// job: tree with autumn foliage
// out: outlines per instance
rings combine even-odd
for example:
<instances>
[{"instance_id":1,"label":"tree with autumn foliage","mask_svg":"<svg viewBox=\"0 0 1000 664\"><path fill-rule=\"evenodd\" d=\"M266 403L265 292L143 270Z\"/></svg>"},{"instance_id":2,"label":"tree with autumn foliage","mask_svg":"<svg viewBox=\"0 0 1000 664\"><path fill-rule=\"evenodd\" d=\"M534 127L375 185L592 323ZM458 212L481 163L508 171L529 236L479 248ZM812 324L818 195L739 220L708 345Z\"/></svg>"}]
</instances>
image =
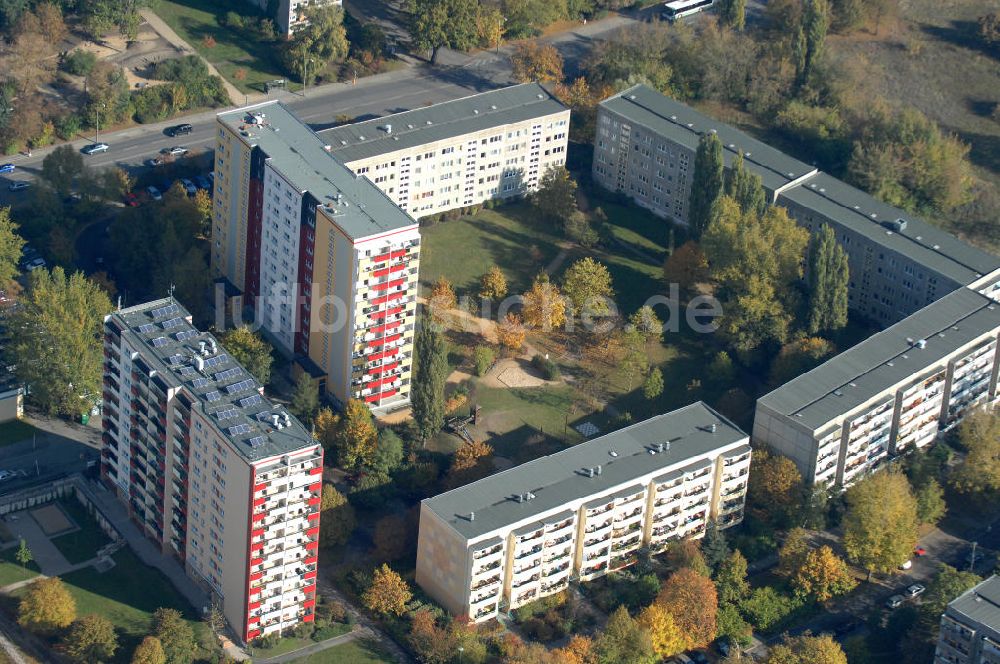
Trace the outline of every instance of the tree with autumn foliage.
<instances>
[{"instance_id":1,"label":"tree with autumn foliage","mask_svg":"<svg viewBox=\"0 0 1000 664\"><path fill-rule=\"evenodd\" d=\"M241 364L259 382L263 385L269 383L271 375L271 366L273 361L272 346L248 325L243 325L228 331L220 337L219 341L229 354Z\"/></svg>"},{"instance_id":2,"label":"tree with autumn foliage","mask_svg":"<svg viewBox=\"0 0 1000 664\"><path fill-rule=\"evenodd\" d=\"M766 661L767 664L848 664L847 658L838 642L828 635L812 636L807 634L801 636L793 637L786 636L783 642L773 647Z\"/></svg>"},{"instance_id":3,"label":"tree with autumn foliage","mask_svg":"<svg viewBox=\"0 0 1000 664\"><path fill-rule=\"evenodd\" d=\"M906 477L900 472L885 471L866 477L849 488L845 495L848 508L843 520L844 535L843 540L844 547L850 559L868 571L869 580L873 572L888 573L909 559L917 540L917 504Z\"/></svg>"},{"instance_id":4,"label":"tree with autumn foliage","mask_svg":"<svg viewBox=\"0 0 1000 664\"><path fill-rule=\"evenodd\" d=\"M959 441L968 451L963 463L951 473L951 483L954 488L963 493L974 495L991 495L1000 491L1000 415L985 410L972 413L963 421L958 430Z\"/></svg>"},{"instance_id":5,"label":"tree with autumn foliage","mask_svg":"<svg viewBox=\"0 0 1000 664\"><path fill-rule=\"evenodd\" d=\"M18 624L34 632L47 635L56 633L72 624L76 616L76 601L59 577L51 577L41 579L30 584L26 593L20 602L18 610Z\"/></svg>"},{"instance_id":6,"label":"tree with autumn foliage","mask_svg":"<svg viewBox=\"0 0 1000 664\"><path fill-rule=\"evenodd\" d=\"M61 643L62 652L72 661L82 664L97 664L110 661L118 647L118 640L113 623L107 618L101 615L91 614L74 621Z\"/></svg>"},{"instance_id":7,"label":"tree with autumn foliage","mask_svg":"<svg viewBox=\"0 0 1000 664\"><path fill-rule=\"evenodd\" d=\"M453 287L451 283L443 274L434 284L428 303L432 317L439 318L448 310L453 309L457 306L457 298Z\"/></svg>"},{"instance_id":8,"label":"tree with autumn foliage","mask_svg":"<svg viewBox=\"0 0 1000 664\"><path fill-rule=\"evenodd\" d=\"M514 354L522 348L526 337L526 331L521 317L512 313L508 313L506 317L498 323L496 332L500 345L509 354Z\"/></svg>"},{"instance_id":9,"label":"tree with autumn foliage","mask_svg":"<svg viewBox=\"0 0 1000 664\"><path fill-rule=\"evenodd\" d=\"M552 45L541 45L533 41L526 41L518 44L511 56L512 70L512 77L519 83L539 82L544 83L560 83L563 79L563 58Z\"/></svg>"},{"instance_id":10,"label":"tree with autumn foliage","mask_svg":"<svg viewBox=\"0 0 1000 664\"><path fill-rule=\"evenodd\" d=\"M499 301L506 297L508 290L508 283L505 275L500 267L494 264L489 269L480 279L480 289L479 294L481 298Z\"/></svg>"},{"instance_id":11,"label":"tree with autumn foliage","mask_svg":"<svg viewBox=\"0 0 1000 664\"><path fill-rule=\"evenodd\" d=\"M760 448L754 450L751 465L747 497L747 509L750 515L758 520L778 528L787 527L794 518L795 512L801 503L804 487L801 473L793 461L787 457Z\"/></svg>"},{"instance_id":12,"label":"tree with autumn foliage","mask_svg":"<svg viewBox=\"0 0 1000 664\"><path fill-rule=\"evenodd\" d=\"M787 531L784 541L778 551L778 574L787 578L791 579L804 564L807 555L811 549L807 533L803 528L797 527Z\"/></svg>"},{"instance_id":13,"label":"tree with autumn foliage","mask_svg":"<svg viewBox=\"0 0 1000 664\"><path fill-rule=\"evenodd\" d=\"M716 633L717 601L717 593L715 585L710 579L689 568L684 568L675 572L663 583L656 602L673 616L685 640L683 650L705 647L714 640Z\"/></svg>"},{"instance_id":14,"label":"tree with autumn foliage","mask_svg":"<svg viewBox=\"0 0 1000 664\"><path fill-rule=\"evenodd\" d=\"M669 541L662 557L663 561L672 571L678 571L684 568L689 568L706 577L710 577L710 571L701 550L699 541L690 539Z\"/></svg>"},{"instance_id":15,"label":"tree with autumn foliage","mask_svg":"<svg viewBox=\"0 0 1000 664\"><path fill-rule=\"evenodd\" d=\"M531 328L540 329L547 332L565 324L566 303L557 286L551 282L545 273L540 273L535 279L531 289L523 295L523 314L526 325Z\"/></svg>"},{"instance_id":16,"label":"tree with autumn foliage","mask_svg":"<svg viewBox=\"0 0 1000 664\"><path fill-rule=\"evenodd\" d=\"M677 284L681 293L690 293L695 284L706 281L708 277L708 265L707 260L699 245L692 241L688 241L672 252L665 262L663 268L664 280L668 287L672 284Z\"/></svg>"},{"instance_id":17,"label":"tree with autumn foliage","mask_svg":"<svg viewBox=\"0 0 1000 664\"><path fill-rule=\"evenodd\" d=\"M715 582L720 603L737 604L749 595L750 587L747 580L748 566L747 560L739 550L734 550L720 565L715 576Z\"/></svg>"},{"instance_id":18,"label":"tree with autumn foliage","mask_svg":"<svg viewBox=\"0 0 1000 664\"><path fill-rule=\"evenodd\" d=\"M375 455L377 443L377 433L370 410L364 402L356 399L350 399L347 404L336 430L335 443L338 465L346 470L357 471L370 464Z\"/></svg>"},{"instance_id":19,"label":"tree with autumn foliage","mask_svg":"<svg viewBox=\"0 0 1000 664\"><path fill-rule=\"evenodd\" d=\"M412 599L412 593L408 585L399 574L384 563L373 572L371 584L362 595L362 601L369 610L382 614L404 615L406 604Z\"/></svg>"},{"instance_id":20,"label":"tree with autumn foliage","mask_svg":"<svg viewBox=\"0 0 1000 664\"><path fill-rule=\"evenodd\" d=\"M857 582L852 575L848 566L829 546L824 545L819 548L808 551L805 556L802 565L797 569L792 577L792 585L797 596L811 599L817 602L824 602L835 596L846 594L857 586Z\"/></svg>"},{"instance_id":21,"label":"tree with autumn foliage","mask_svg":"<svg viewBox=\"0 0 1000 664\"><path fill-rule=\"evenodd\" d=\"M654 652L661 658L667 658L682 652L687 649L687 640L673 616L661 603L653 603L644 609L640 614L637 620L640 625L646 629L650 636Z\"/></svg>"},{"instance_id":22,"label":"tree with autumn foliage","mask_svg":"<svg viewBox=\"0 0 1000 664\"><path fill-rule=\"evenodd\" d=\"M162 644L159 639L153 636L146 636L140 644L136 648L133 654L130 664L166 664L166 656Z\"/></svg>"},{"instance_id":23,"label":"tree with autumn foliage","mask_svg":"<svg viewBox=\"0 0 1000 664\"><path fill-rule=\"evenodd\" d=\"M579 315L585 312L595 315L607 315L610 311L609 303L614 297L615 293L613 288L611 275L607 267L598 261L590 257L585 257L573 263L566 271L563 276L563 285L562 292L571 305L574 312Z\"/></svg>"},{"instance_id":24,"label":"tree with autumn foliage","mask_svg":"<svg viewBox=\"0 0 1000 664\"><path fill-rule=\"evenodd\" d=\"M592 664L594 657L594 645L592 639L583 635L575 634L569 639L566 645L561 648L554 649L551 653L552 664Z\"/></svg>"},{"instance_id":25,"label":"tree with autumn foliage","mask_svg":"<svg viewBox=\"0 0 1000 664\"><path fill-rule=\"evenodd\" d=\"M324 450L327 459L334 460L336 457L337 433L340 422L340 417L330 407L323 407L317 413L314 419L314 436L320 443Z\"/></svg>"},{"instance_id":26,"label":"tree with autumn foliage","mask_svg":"<svg viewBox=\"0 0 1000 664\"><path fill-rule=\"evenodd\" d=\"M494 450L489 444L481 441L474 441L460 446L453 455L447 475L446 484L451 488L462 486L483 478L489 475L492 469L492 457Z\"/></svg>"},{"instance_id":27,"label":"tree with autumn foliage","mask_svg":"<svg viewBox=\"0 0 1000 664\"><path fill-rule=\"evenodd\" d=\"M649 632L637 621L631 617L624 606L619 606L609 617L604 629L597 638L594 645L595 664L652 664L659 659L653 649L653 643Z\"/></svg>"},{"instance_id":28,"label":"tree with autumn foliage","mask_svg":"<svg viewBox=\"0 0 1000 664\"><path fill-rule=\"evenodd\" d=\"M598 103L615 92L610 85L603 83L592 84L583 76L574 79L570 84L559 84L555 86L554 94L561 102L571 109L570 137L572 141L583 142L592 142L595 133L596 115L596 108Z\"/></svg>"}]
</instances>

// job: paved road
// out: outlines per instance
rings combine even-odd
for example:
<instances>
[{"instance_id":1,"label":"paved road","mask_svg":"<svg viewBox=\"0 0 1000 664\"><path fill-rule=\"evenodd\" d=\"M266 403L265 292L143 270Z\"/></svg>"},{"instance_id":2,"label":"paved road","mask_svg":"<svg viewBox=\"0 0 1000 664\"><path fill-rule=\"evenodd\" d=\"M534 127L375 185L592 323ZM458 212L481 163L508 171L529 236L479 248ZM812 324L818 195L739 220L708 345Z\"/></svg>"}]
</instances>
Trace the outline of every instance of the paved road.
<instances>
[{"instance_id":1,"label":"paved road","mask_svg":"<svg viewBox=\"0 0 1000 664\"><path fill-rule=\"evenodd\" d=\"M28 414L25 420L40 429L41 433L31 439L3 447L0 451L0 469L16 471L18 475L0 484L0 496L25 487L42 483L77 472L82 472L89 461L97 461L99 457L100 431L96 428Z\"/></svg>"}]
</instances>

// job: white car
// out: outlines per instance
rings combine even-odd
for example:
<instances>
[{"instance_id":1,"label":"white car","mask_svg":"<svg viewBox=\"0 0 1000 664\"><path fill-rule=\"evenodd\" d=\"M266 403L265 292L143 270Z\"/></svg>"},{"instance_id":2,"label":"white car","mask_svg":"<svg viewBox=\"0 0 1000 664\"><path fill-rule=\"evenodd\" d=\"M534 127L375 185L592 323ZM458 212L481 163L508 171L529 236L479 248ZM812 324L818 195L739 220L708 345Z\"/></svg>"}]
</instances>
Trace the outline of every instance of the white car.
<instances>
[{"instance_id":1,"label":"white car","mask_svg":"<svg viewBox=\"0 0 1000 664\"><path fill-rule=\"evenodd\" d=\"M175 146L164 150L164 153L173 156L181 156L187 153L188 149L179 146Z\"/></svg>"},{"instance_id":2,"label":"white car","mask_svg":"<svg viewBox=\"0 0 1000 664\"><path fill-rule=\"evenodd\" d=\"M146 192L151 199L157 201L162 200L162 195L160 191L154 186L149 186L146 188Z\"/></svg>"},{"instance_id":3,"label":"white car","mask_svg":"<svg viewBox=\"0 0 1000 664\"><path fill-rule=\"evenodd\" d=\"M923 584L914 584L907 587L904 592L906 596L911 598L916 597L925 592L926 588Z\"/></svg>"},{"instance_id":4,"label":"white car","mask_svg":"<svg viewBox=\"0 0 1000 664\"><path fill-rule=\"evenodd\" d=\"M905 562L900 565L899 565L898 569L903 570L908 570L912 568L912 560L906 560Z\"/></svg>"},{"instance_id":5,"label":"white car","mask_svg":"<svg viewBox=\"0 0 1000 664\"><path fill-rule=\"evenodd\" d=\"M107 152L110 148L109 144L103 143L96 143L85 146L82 150L83 154L91 155L99 153Z\"/></svg>"},{"instance_id":6,"label":"white car","mask_svg":"<svg viewBox=\"0 0 1000 664\"><path fill-rule=\"evenodd\" d=\"M886 608L891 609L896 609L904 603L905 599L902 595L894 595L887 600L885 604Z\"/></svg>"}]
</instances>

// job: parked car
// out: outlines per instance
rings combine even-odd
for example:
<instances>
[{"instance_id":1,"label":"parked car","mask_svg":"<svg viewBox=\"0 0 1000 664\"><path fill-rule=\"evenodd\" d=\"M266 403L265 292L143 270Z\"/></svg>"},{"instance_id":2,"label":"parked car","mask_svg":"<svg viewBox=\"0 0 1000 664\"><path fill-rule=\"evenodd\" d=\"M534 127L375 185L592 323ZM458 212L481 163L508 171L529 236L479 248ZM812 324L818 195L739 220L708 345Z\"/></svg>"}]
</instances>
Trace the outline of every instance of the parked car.
<instances>
[{"instance_id":1,"label":"parked car","mask_svg":"<svg viewBox=\"0 0 1000 664\"><path fill-rule=\"evenodd\" d=\"M904 593L907 597L912 598L916 597L925 592L926 588L923 584L912 584L905 589Z\"/></svg>"},{"instance_id":2,"label":"parked car","mask_svg":"<svg viewBox=\"0 0 1000 664\"><path fill-rule=\"evenodd\" d=\"M107 152L110 148L109 144L103 143L93 143L95 144L89 144L82 149L83 154L91 155L99 153Z\"/></svg>"},{"instance_id":3,"label":"parked car","mask_svg":"<svg viewBox=\"0 0 1000 664\"><path fill-rule=\"evenodd\" d=\"M135 207L139 206L140 202L137 196L133 193L127 193L123 195L123 202L126 206L131 207Z\"/></svg>"},{"instance_id":4,"label":"parked car","mask_svg":"<svg viewBox=\"0 0 1000 664\"><path fill-rule=\"evenodd\" d=\"M153 168L160 166L164 163L162 159L158 158L150 158L145 161L146 165Z\"/></svg>"},{"instance_id":5,"label":"parked car","mask_svg":"<svg viewBox=\"0 0 1000 664\"><path fill-rule=\"evenodd\" d=\"M899 565L898 569L903 570L908 570L912 568L912 560L906 560L905 562L900 565Z\"/></svg>"},{"instance_id":6,"label":"parked car","mask_svg":"<svg viewBox=\"0 0 1000 664\"><path fill-rule=\"evenodd\" d=\"M180 124L173 127L168 128L166 133L170 136L173 137L190 134L193 130L193 126L190 124L184 123L186 124Z\"/></svg>"},{"instance_id":7,"label":"parked car","mask_svg":"<svg viewBox=\"0 0 1000 664\"><path fill-rule=\"evenodd\" d=\"M9 184L8 189L13 192L25 190L30 187L30 183L26 181L14 181Z\"/></svg>"},{"instance_id":8,"label":"parked car","mask_svg":"<svg viewBox=\"0 0 1000 664\"><path fill-rule=\"evenodd\" d=\"M157 187L151 185L146 188L146 192L152 200L158 201L162 199L162 195Z\"/></svg>"},{"instance_id":9,"label":"parked car","mask_svg":"<svg viewBox=\"0 0 1000 664\"><path fill-rule=\"evenodd\" d=\"M886 608L890 609L896 609L904 603L906 598L902 595L897 594L892 596L887 600L885 604Z\"/></svg>"},{"instance_id":10,"label":"parked car","mask_svg":"<svg viewBox=\"0 0 1000 664\"><path fill-rule=\"evenodd\" d=\"M46 261L42 258L38 257L30 261L26 264L25 269L30 272L40 268L45 268L47 265Z\"/></svg>"},{"instance_id":11,"label":"parked car","mask_svg":"<svg viewBox=\"0 0 1000 664\"><path fill-rule=\"evenodd\" d=\"M199 175L194 178L195 183L198 188L206 190L210 190L212 186L211 181L207 177L202 175Z\"/></svg>"},{"instance_id":12,"label":"parked car","mask_svg":"<svg viewBox=\"0 0 1000 664\"><path fill-rule=\"evenodd\" d=\"M0 482L14 477L15 473L12 471L4 470L0 470Z\"/></svg>"},{"instance_id":13,"label":"parked car","mask_svg":"<svg viewBox=\"0 0 1000 664\"><path fill-rule=\"evenodd\" d=\"M6 163L1 165L0 166L0 173L11 173L15 171L15 165L12 163Z\"/></svg>"},{"instance_id":14,"label":"parked car","mask_svg":"<svg viewBox=\"0 0 1000 664\"><path fill-rule=\"evenodd\" d=\"M165 148L162 153L173 156L181 156L187 153L189 151L185 148L180 146L174 146L169 148Z\"/></svg>"},{"instance_id":15,"label":"parked car","mask_svg":"<svg viewBox=\"0 0 1000 664\"><path fill-rule=\"evenodd\" d=\"M189 179L185 178L182 178L179 180L189 196L193 196L197 193L197 188L193 182Z\"/></svg>"},{"instance_id":16,"label":"parked car","mask_svg":"<svg viewBox=\"0 0 1000 664\"><path fill-rule=\"evenodd\" d=\"M925 548L921 546L919 546L914 549L914 555L918 557L922 557L927 555L927 552Z\"/></svg>"}]
</instances>

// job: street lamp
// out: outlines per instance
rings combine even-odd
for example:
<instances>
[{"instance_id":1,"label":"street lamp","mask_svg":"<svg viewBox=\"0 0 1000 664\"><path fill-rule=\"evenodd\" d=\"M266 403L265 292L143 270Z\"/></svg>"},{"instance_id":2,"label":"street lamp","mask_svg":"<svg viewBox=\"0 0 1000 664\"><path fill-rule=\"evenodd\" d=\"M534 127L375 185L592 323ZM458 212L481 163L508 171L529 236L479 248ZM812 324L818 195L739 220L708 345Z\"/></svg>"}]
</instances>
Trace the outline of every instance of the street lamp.
<instances>
[{"instance_id":1,"label":"street lamp","mask_svg":"<svg viewBox=\"0 0 1000 664\"><path fill-rule=\"evenodd\" d=\"M314 64L314 60L310 58L307 60L305 51L303 51L303 86L302 93L305 97L305 93L308 82L308 64Z\"/></svg>"},{"instance_id":2,"label":"street lamp","mask_svg":"<svg viewBox=\"0 0 1000 664\"><path fill-rule=\"evenodd\" d=\"M461 664L463 660L464 647L460 646L457 649L459 656L459 664Z\"/></svg>"},{"instance_id":3,"label":"street lamp","mask_svg":"<svg viewBox=\"0 0 1000 664\"><path fill-rule=\"evenodd\" d=\"M498 16L498 28L496 44L496 53L499 53L503 32L503 24L507 21L506 17L502 16Z\"/></svg>"},{"instance_id":4,"label":"street lamp","mask_svg":"<svg viewBox=\"0 0 1000 664\"><path fill-rule=\"evenodd\" d=\"M98 105L95 109L96 121L96 130L95 143L99 143L100 110L102 110L106 107L104 103Z\"/></svg>"}]
</instances>

